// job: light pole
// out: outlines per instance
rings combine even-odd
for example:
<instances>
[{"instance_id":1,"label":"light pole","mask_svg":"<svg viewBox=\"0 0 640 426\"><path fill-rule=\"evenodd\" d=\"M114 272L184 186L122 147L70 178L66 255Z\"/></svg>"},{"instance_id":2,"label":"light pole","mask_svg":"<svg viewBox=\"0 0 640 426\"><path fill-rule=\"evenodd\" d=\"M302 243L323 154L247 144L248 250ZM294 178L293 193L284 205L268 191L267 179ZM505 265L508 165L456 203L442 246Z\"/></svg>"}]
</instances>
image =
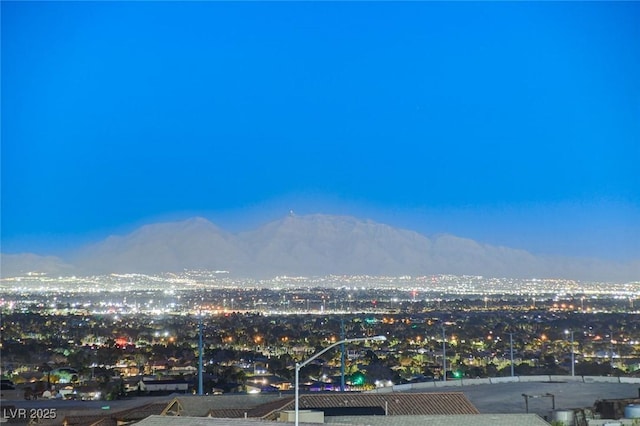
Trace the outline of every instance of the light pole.
<instances>
[{"instance_id":1,"label":"light pole","mask_svg":"<svg viewBox=\"0 0 640 426\"><path fill-rule=\"evenodd\" d=\"M445 328L443 324L442 329L442 337L443 341L442 345L443 359L443 375L442 380L446 382L446 337Z\"/></svg>"},{"instance_id":2,"label":"light pole","mask_svg":"<svg viewBox=\"0 0 640 426\"><path fill-rule=\"evenodd\" d=\"M337 346L342 344L354 342L369 341L371 340L376 341L385 341L387 336L380 336L357 338L344 339L340 341L334 343L325 348L312 356L306 360L295 364L295 425L298 426L299 424L299 373L300 369L312 361L325 353L331 349Z\"/></svg>"},{"instance_id":3,"label":"light pole","mask_svg":"<svg viewBox=\"0 0 640 426\"><path fill-rule=\"evenodd\" d=\"M198 352L199 350L198 361L198 395L202 396L204 394L203 391L203 331L202 312L200 312L198 317L199 319L198 325L199 335Z\"/></svg>"},{"instance_id":4,"label":"light pole","mask_svg":"<svg viewBox=\"0 0 640 426\"><path fill-rule=\"evenodd\" d=\"M510 336L510 350L511 370L511 377L514 377L514 362L513 343L513 333L508 333Z\"/></svg>"},{"instance_id":5,"label":"light pole","mask_svg":"<svg viewBox=\"0 0 640 426\"><path fill-rule=\"evenodd\" d=\"M571 353L571 376L575 376L575 363L574 342L574 331L565 330L565 334L570 335Z\"/></svg>"},{"instance_id":6,"label":"light pole","mask_svg":"<svg viewBox=\"0 0 640 426\"><path fill-rule=\"evenodd\" d=\"M341 384L340 391L343 392L345 391L345 345L343 342L341 345ZM346 338L344 324L344 319L341 319L341 340L344 340Z\"/></svg>"}]
</instances>

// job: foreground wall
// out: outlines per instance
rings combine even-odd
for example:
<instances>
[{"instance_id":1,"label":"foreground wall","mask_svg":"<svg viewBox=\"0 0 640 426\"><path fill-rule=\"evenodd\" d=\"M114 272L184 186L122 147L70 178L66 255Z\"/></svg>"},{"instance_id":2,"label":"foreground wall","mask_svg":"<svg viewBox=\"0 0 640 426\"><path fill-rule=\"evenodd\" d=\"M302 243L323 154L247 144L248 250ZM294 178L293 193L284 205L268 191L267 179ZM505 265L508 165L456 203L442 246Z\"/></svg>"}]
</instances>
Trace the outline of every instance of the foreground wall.
<instances>
[{"instance_id":1,"label":"foreground wall","mask_svg":"<svg viewBox=\"0 0 640 426\"><path fill-rule=\"evenodd\" d=\"M611 383L640 384L640 378L599 376L540 375L534 376L513 376L489 378L467 379L463 379L443 381L435 381L407 384L397 385L379 388L369 392L378 393L399 392L413 390L427 389L431 388L473 386L480 385L504 383L519 383L536 382L541 383L550 382L563 382L594 383Z\"/></svg>"}]
</instances>

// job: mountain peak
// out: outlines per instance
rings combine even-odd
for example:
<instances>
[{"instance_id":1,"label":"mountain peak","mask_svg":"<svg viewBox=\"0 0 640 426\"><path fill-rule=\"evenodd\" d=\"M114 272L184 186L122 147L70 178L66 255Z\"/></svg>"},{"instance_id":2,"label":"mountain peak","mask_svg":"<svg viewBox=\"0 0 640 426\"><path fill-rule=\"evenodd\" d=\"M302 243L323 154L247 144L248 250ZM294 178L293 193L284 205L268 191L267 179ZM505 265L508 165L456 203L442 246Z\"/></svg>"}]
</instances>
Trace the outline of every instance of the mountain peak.
<instances>
[{"instance_id":1,"label":"mountain peak","mask_svg":"<svg viewBox=\"0 0 640 426\"><path fill-rule=\"evenodd\" d=\"M235 234L228 233L203 217L193 217L180 221L148 224L126 235L112 236L96 244L82 248L70 259L53 259L31 258L19 255L2 256L4 273L15 268L7 268L11 263L20 265L21 270L37 270L41 268L68 270L72 265L87 273L135 272L150 273L169 272L190 269L228 270L236 277L269 278L278 275L347 275L352 274L375 275L400 275L467 274L500 277L553 277L579 279L621 281L636 280L640 277L639 264L621 265L603 261L598 262L575 259L559 259L536 256L523 250L492 246L469 239L446 234L430 239L416 232L397 228L370 220L322 214L302 215L290 214L253 230ZM30 261L34 268L27 268Z\"/></svg>"}]
</instances>

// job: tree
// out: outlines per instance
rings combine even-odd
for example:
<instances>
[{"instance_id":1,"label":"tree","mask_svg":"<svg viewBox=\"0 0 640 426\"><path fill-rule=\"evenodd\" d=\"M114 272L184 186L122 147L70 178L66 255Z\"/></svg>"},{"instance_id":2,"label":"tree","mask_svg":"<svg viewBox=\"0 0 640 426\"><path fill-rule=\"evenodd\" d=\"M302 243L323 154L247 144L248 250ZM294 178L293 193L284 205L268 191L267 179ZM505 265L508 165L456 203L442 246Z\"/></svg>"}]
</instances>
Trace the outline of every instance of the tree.
<instances>
[{"instance_id":1,"label":"tree","mask_svg":"<svg viewBox=\"0 0 640 426\"><path fill-rule=\"evenodd\" d=\"M138 370L138 374L144 374L145 366L148 360L147 356L145 354L141 353L136 353L134 356L134 361Z\"/></svg>"},{"instance_id":2,"label":"tree","mask_svg":"<svg viewBox=\"0 0 640 426\"><path fill-rule=\"evenodd\" d=\"M369 361L369 363L373 363L378 362L378 357L375 353L375 352L370 349L367 349L365 353L363 358Z\"/></svg>"},{"instance_id":3,"label":"tree","mask_svg":"<svg viewBox=\"0 0 640 426\"><path fill-rule=\"evenodd\" d=\"M108 386L111 379L111 372L107 369L103 367L96 367L94 370L94 374L95 378L98 383L99 387L102 389L106 389Z\"/></svg>"},{"instance_id":4,"label":"tree","mask_svg":"<svg viewBox=\"0 0 640 426\"><path fill-rule=\"evenodd\" d=\"M111 385L111 389L108 391L106 399L109 400L113 400L120 399L121 397L126 395L126 393L124 383L124 379L123 381L121 377L112 387Z\"/></svg>"},{"instance_id":5,"label":"tree","mask_svg":"<svg viewBox=\"0 0 640 426\"><path fill-rule=\"evenodd\" d=\"M555 369L556 365L557 365L556 362L555 356L551 355L545 355L543 358L543 364L545 368L551 369Z\"/></svg>"},{"instance_id":6,"label":"tree","mask_svg":"<svg viewBox=\"0 0 640 426\"><path fill-rule=\"evenodd\" d=\"M498 372L497 368L493 363L489 363L486 367L486 373L488 377L496 377Z\"/></svg>"},{"instance_id":7,"label":"tree","mask_svg":"<svg viewBox=\"0 0 640 426\"><path fill-rule=\"evenodd\" d=\"M300 377L301 379L310 377L314 377L319 378L322 374L322 366L319 364L314 363L310 363L302 368L300 371Z\"/></svg>"},{"instance_id":8,"label":"tree","mask_svg":"<svg viewBox=\"0 0 640 426\"><path fill-rule=\"evenodd\" d=\"M285 354L277 358L272 358L269 363L269 370L273 373L284 378L292 381L294 377L293 370L288 368L288 366L293 365L293 361L290 355Z\"/></svg>"},{"instance_id":9,"label":"tree","mask_svg":"<svg viewBox=\"0 0 640 426\"><path fill-rule=\"evenodd\" d=\"M225 367L217 365L210 369L216 375L215 386L226 392L240 392L245 389L246 381L246 373L240 368L232 366Z\"/></svg>"},{"instance_id":10,"label":"tree","mask_svg":"<svg viewBox=\"0 0 640 426\"><path fill-rule=\"evenodd\" d=\"M576 363L575 372L577 375L588 376L606 376L611 374L613 369L609 363L585 362L581 362L577 364Z\"/></svg>"},{"instance_id":11,"label":"tree","mask_svg":"<svg viewBox=\"0 0 640 426\"><path fill-rule=\"evenodd\" d=\"M46 363L44 363L38 368L41 372L46 374L47 378L47 386L46 388L47 390L51 388L51 378L50 374L53 368Z\"/></svg>"},{"instance_id":12,"label":"tree","mask_svg":"<svg viewBox=\"0 0 640 426\"><path fill-rule=\"evenodd\" d=\"M357 386L361 386L365 384L367 379L366 375L362 372L361 371L357 371L357 372L351 375L350 380L352 385Z\"/></svg>"},{"instance_id":13,"label":"tree","mask_svg":"<svg viewBox=\"0 0 640 426\"><path fill-rule=\"evenodd\" d=\"M377 380L393 380L395 376L393 370L386 365L380 362L374 362L370 364L366 367L367 375L367 382L373 384Z\"/></svg>"}]
</instances>

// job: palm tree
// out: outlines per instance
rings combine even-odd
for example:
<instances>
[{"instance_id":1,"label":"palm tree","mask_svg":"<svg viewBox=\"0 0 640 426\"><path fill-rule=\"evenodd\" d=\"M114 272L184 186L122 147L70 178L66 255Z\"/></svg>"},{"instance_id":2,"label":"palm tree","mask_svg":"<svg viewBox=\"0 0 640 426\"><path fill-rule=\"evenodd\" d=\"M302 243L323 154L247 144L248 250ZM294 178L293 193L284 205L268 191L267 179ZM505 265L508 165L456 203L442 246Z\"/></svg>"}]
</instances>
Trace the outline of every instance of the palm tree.
<instances>
[{"instance_id":1,"label":"palm tree","mask_svg":"<svg viewBox=\"0 0 640 426\"><path fill-rule=\"evenodd\" d=\"M48 364L47 363L43 363L39 368L40 371L47 374L47 389L48 391L51 387L51 385L50 372L52 371L52 367Z\"/></svg>"}]
</instances>

